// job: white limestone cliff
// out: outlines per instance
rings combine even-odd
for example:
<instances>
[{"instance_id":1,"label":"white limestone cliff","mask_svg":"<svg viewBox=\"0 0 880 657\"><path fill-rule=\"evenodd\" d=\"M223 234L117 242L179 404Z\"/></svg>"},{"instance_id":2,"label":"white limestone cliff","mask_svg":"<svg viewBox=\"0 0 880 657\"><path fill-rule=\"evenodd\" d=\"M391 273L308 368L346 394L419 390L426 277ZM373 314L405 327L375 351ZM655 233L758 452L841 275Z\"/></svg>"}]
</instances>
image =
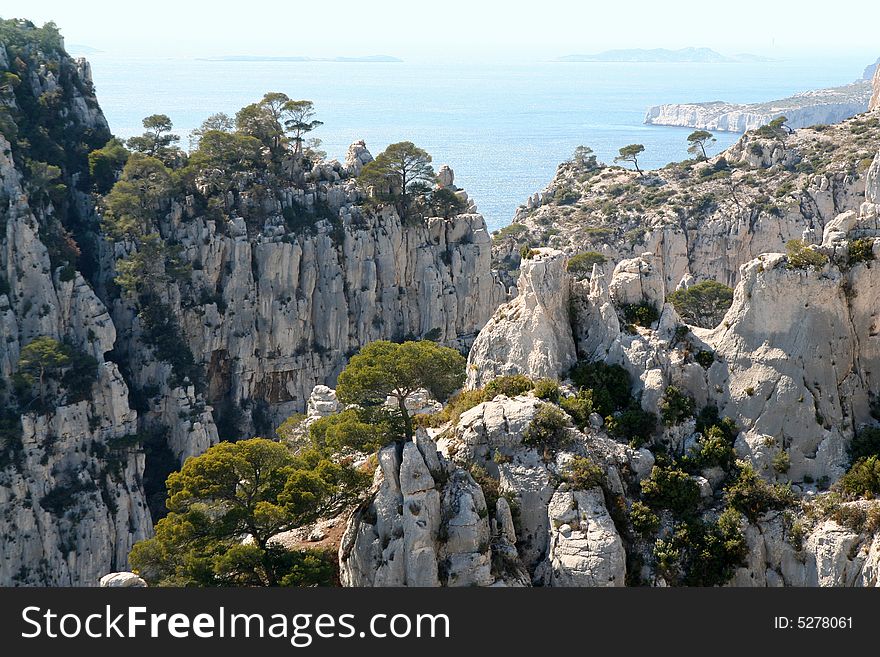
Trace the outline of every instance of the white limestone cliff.
<instances>
[{"instance_id":1,"label":"white limestone cliff","mask_svg":"<svg viewBox=\"0 0 880 657\"><path fill-rule=\"evenodd\" d=\"M469 354L467 372L467 387L477 387L497 376L517 373L537 378L546 377L557 377L573 365L575 360L574 343L571 336L568 296L568 275L565 270L566 258L562 252L548 249L538 249L522 263L518 287L518 296L498 309L477 337Z\"/></svg>"},{"instance_id":2,"label":"white limestone cliff","mask_svg":"<svg viewBox=\"0 0 880 657\"><path fill-rule=\"evenodd\" d=\"M745 104L728 103L720 101L701 103L665 104L649 107L644 120L645 124L687 127L712 131L744 132L758 128L779 116L785 116L790 127L795 128L836 123L861 113L868 109L872 86L864 80L846 86L805 92L782 100L761 103Z\"/></svg>"}]
</instances>

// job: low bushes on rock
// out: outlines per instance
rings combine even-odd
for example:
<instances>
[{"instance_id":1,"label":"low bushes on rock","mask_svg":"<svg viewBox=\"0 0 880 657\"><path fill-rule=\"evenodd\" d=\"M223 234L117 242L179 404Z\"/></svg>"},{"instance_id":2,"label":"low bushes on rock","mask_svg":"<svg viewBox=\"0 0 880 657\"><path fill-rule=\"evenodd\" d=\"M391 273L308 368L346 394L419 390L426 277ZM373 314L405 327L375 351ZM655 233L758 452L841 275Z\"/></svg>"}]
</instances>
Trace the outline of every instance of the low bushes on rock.
<instances>
[{"instance_id":1,"label":"low bushes on rock","mask_svg":"<svg viewBox=\"0 0 880 657\"><path fill-rule=\"evenodd\" d=\"M523 434L523 444L533 447L546 447L553 448L560 447L566 442L566 431L570 426L569 418L564 412L554 405L544 403L538 408L529 426Z\"/></svg>"},{"instance_id":2,"label":"low bushes on rock","mask_svg":"<svg viewBox=\"0 0 880 657\"><path fill-rule=\"evenodd\" d=\"M587 490L598 486L602 486L605 476L603 469L587 457L574 457L566 466L563 471L563 479L571 485L575 490Z\"/></svg>"},{"instance_id":3,"label":"low bushes on rock","mask_svg":"<svg viewBox=\"0 0 880 657\"><path fill-rule=\"evenodd\" d=\"M772 510L781 510L793 503L794 497L790 487L780 484L770 484L763 480L748 463L740 462L738 476L726 489L725 494L728 505L744 514L750 521L755 522L762 513Z\"/></svg>"},{"instance_id":4,"label":"low bushes on rock","mask_svg":"<svg viewBox=\"0 0 880 657\"><path fill-rule=\"evenodd\" d=\"M843 477L839 480L838 485L842 492L851 496L872 498L880 493L880 457L875 455L857 460Z\"/></svg>"},{"instance_id":5,"label":"low bushes on rock","mask_svg":"<svg viewBox=\"0 0 880 657\"><path fill-rule=\"evenodd\" d=\"M484 397L486 401L491 400L500 395L504 395L508 397L514 397L528 392L534 388L535 384L530 378L520 374L497 377L488 382L484 388Z\"/></svg>"},{"instance_id":6,"label":"low bushes on rock","mask_svg":"<svg viewBox=\"0 0 880 657\"><path fill-rule=\"evenodd\" d=\"M828 257L824 254L818 251L811 249L801 240L796 239L788 241L786 245L788 260L788 267L795 269L819 269L827 263Z\"/></svg>"},{"instance_id":7,"label":"low bushes on rock","mask_svg":"<svg viewBox=\"0 0 880 657\"><path fill-rule=\"evenodd\" d=\"M661 417L664 424L668 426L676 425L693 416L695 412L695 402L692 397L688 396L683 393L675 386L667 386L663 399L660 405Z\"/></svg>"},{"instance_id":8,"label":"low bushes on rock","mask_svg":"<svg viewBox=\"0 0 880 657\"><path fill-rule=\"evenodd\" d=\"M675 467L663 467L654 465L649 477L641 482L642 494L646 503L653 508L661 508L670 510L677 516L682 516L695 512L700 500L700 491L696 482L684 471Z\"/></svg>"}]
</instances>

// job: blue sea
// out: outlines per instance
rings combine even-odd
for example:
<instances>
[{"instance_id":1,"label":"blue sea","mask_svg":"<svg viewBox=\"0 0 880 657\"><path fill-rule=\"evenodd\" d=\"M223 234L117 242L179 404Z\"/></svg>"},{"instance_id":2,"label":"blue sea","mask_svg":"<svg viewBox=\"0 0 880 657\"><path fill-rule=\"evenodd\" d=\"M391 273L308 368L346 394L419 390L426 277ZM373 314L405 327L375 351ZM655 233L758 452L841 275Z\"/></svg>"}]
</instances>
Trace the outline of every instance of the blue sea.
<instances>
[{"instance_id":1,"label":"blue sea","mask_svg":"<svg viewBox=\"0 0 880 657\"><path fill-rule=\"evenodd\" d=\"M155 113L169 114L186 147L186 134L207 116L220 111L233 115L237 109L260 98L265 91L282 91L294 99L312 99L324 125L314 132L330 157L343 158L349 144L363 138L374 156L391 142L411 140L431 153L436 167L446 163L455 170L457 184L467 190L493 230L510 223L517 206L552 180L557 165L580 144L590 145L603 161L610 162L621 145L644 143L643 167L654 168L686 157L686 129L642 125L646 108L659 103L712 101L755 102L781 98L796 92L853 82L869 62L857 57L791 60L767 63L695 64L620 63L563 63L551 62L499 64L406 62L384 63L209 61L194 59L131 59L101 53L89 55L99 100L114 133L125 138L141 131L141 117ZM739 135L718 133L716 150L732 144Z\"/></svg>"}]
</instances>

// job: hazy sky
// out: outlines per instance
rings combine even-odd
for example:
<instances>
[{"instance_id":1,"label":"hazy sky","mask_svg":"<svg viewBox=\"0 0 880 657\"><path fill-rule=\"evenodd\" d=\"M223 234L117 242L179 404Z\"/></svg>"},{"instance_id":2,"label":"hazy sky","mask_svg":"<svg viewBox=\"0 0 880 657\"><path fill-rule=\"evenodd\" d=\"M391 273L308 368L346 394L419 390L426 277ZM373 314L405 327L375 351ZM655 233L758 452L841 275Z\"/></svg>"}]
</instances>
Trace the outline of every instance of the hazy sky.
<instances>
[{"instance_id":1,"label":"hazy sky","mask_svg":"<svg viewBox=\"0 0 880 657\"><path fill-rule=\"evenodd\" d=\"M880 17L878 0L850 0L818 9L808 3L741 0L731 3L684 0L667 1L647 0L560 1L410 0L241 0L233 1L137 0L19 0L17 8L0 8L2 17L26 17L39 24L52 19L60 26L68 44L83 44L118 54L196 56L234 54L322 56L384 54L406 57L435 57L445 53L454 61L468 56L534 58L550 58L564 54L596 52L607 48L708 46L727 54L746 52L781 55L795 51L879 54L871 31L858 26L876 26Z\"/></svg>"}]
</instances>

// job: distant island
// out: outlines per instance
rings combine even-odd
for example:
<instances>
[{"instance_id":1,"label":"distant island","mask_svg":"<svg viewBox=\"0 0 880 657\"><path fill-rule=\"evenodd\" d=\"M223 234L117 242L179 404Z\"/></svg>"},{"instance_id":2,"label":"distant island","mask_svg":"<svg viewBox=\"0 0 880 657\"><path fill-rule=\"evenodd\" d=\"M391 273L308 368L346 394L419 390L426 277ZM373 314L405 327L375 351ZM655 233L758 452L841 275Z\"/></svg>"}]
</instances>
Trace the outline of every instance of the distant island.
<instances>
[{"instance_id":1,"label":"distant island","mask_svg":"<svg viewBox=\"0 0 880 657\"><path fill-rule=\"evenodd\" d=\"M315 58L300 56L228 56L208 58L197 58L201 61L244 62L316 62L367 63L398 63L404 61L396 57L385 55L369 55L371 56Z\"/></svg>"},{"instance_id":2,"label":"distant island","mask_svg":"<svg viewBox=\"0 0 880 657\"><path fill-rule=\"evenodd\" d=\"M675 50L661 48L651 49L619 49L609 50L596 54L577 54L560 57L553 61L564 62L643 62L666 63L733 63L774 61L770 59L750 54L738 54L730 56L723 55L709 48L699 48L689 47Z\"/></svg>"}]
</instances>

